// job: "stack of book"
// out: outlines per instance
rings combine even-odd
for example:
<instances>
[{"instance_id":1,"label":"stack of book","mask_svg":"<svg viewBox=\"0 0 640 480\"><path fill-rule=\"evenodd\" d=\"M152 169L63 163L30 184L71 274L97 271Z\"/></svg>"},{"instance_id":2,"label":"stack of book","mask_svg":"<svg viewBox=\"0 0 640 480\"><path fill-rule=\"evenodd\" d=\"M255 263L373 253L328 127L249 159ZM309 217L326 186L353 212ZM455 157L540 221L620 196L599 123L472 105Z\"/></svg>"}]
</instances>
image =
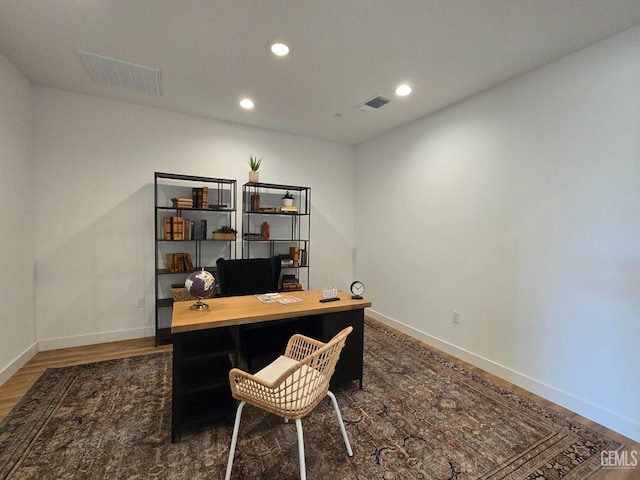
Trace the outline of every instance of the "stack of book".
<instances>
[{"instance_id":1,"label":"stack of book","mask_svg":"<svg viewBox=\"0 0 640 480\"><path fill-rule=\"evenodd\" d=\"M182 197L178 197L176 198L172 198L171 200L174 208L178 208L182 209L189 208L193 208L193 199L191 198Z\"/></svg>"},{"instance_id":2,"label":"stack of book","mask_svg":"<svg viewBox=\"0 0 640 480\"><path fill-rule=\"evenodd\" d=\"M202 187L196 187L192 188L192 208L204 209L208 208L208 189L207 185Z\"/></svg>"},{"instance_id":3,"label":"stack of book","mask_svg":"<svg viewBox=\"0 0 640 480\"><path fill-rule=\"evenodd\" d=\"M193 265L191 257L189 253L167 253L166 256L166 264L168 272L178 272L193 271Z\"/></svg>"},{"instance_id":4,"label":"stack of book","mask_svg":"<svg viewBox=\"0 0 640 480\"><path fill-rule=\"evenodd\" d=\"M298 291L302 290L302 286L294 275L283 275L281 289L283 291Z\"/></svg>"},{"instance_id":5,"label":"stack of book","mask_svg":"<svg viewBox=\"0 0 640 480\"><path fill-rule=\"evenodd\" d=\"M190 240L195 238L195 222L180 216L175 216L171 217L163 217L163 234L162 238L165 240Z\"/></svg>"},{"instance_id":6,"label":"stack of book","mask_svg":"<svg viewBox=\"0 0 640 480\"><path fill-rule=\"evenodd\" d=\"M308 266L308 256L307 251L301 248L297 247L289 247L289 254L280 255L281 263L282 268L292 268L304 267Z\"/></svg>"},{"instance_id":7,"label":"stack of book","mask_svg":"<svg viewBox=\"0 0 640 480\"><path fill-rule=\"evenodd\" d=\"M284 206L284 205L280 207L281 212L290 213L297 213L298 209L297 206L293 205L294 206Z\"/></svg>"}]
</instances>

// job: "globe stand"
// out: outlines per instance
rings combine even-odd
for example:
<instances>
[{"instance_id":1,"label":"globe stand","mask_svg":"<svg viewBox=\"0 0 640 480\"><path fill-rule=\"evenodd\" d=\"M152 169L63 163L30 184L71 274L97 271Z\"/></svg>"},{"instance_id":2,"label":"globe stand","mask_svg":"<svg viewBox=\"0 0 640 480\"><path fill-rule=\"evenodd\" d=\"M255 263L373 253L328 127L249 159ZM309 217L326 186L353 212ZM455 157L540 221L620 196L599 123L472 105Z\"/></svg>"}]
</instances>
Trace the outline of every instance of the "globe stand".
<instances>
[{"instance_id":1,"label":"globe stand","mask_svg":"<svg viewBox=\"0 0 640 480\"><path fill-rule=\"evenodd\" d=\"M190 310L195 310L200 311L207 310L209 309L209 305L203 302L202 301L203 297L198 297L198 298L197 302L190 306Z\"/></svg>"}]
</instances>

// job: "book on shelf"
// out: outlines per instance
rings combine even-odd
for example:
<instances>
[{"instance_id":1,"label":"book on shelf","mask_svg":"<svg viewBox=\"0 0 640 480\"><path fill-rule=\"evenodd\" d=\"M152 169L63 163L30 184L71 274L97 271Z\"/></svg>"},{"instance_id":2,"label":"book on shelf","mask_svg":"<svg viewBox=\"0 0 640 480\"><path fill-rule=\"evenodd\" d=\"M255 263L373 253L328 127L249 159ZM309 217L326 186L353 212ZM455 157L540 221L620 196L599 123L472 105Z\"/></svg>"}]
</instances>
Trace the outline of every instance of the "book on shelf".
<instances>
[{"instance_id":1,"label":"book on shelf","mask_svg":"<svg viewBox=\"0 0 640 480\"><path fill-rule=\"evenodd\" d=\"M176 217L172 217L172 240L184 240L184 218L179 216L174 216Z\"/></svg>"},{"instance_id":2,"label":"book on shelf","mask_svg":"<svg viewBox=\"0 0 640 480\"><path fill-rule=\"evenodd\" d=\"M186 270L189 271L195 270L192 262L191 255L187 253L184 253L183 256L184 261Z\"/></svg>"},{"instance_id":3,"label":"book on shelf","mask_svg":"<svg viewBox=\"0 0 640 480\"><path fill-rule=\"evenodd\" d=\"M192 207L199 209L207 208L208 204L208 189L207 185L202 187L192 187Z\"/></svg>"},{"instance_id":4,"label":"book on shelf","mask_svg":"<svg viewBox=\"0 0 640 480\"><path fill-rule=\"evenodd\" d=\"M199 238L203 240L207 238L207 220L205 219L201 219L200 226L200 236Z\"/></svg>"},{"instance_id":5,"label":"book on shelf","mask_svg":"<svg viewBox=\"0 0 640 480\"><path fill-rule=\"evenodd\" d=\"M175 198L172 198L171 200L174 208L193 208L193 198L179 197Z\"/></svg>"},{"instance_id":6,"label":"book on shelf","mask_svg":"<svg viewBox=\"0 0 640 480\"><path fill-rule=\"evenodd\" d=\"M298 211L298 207L294 205L292 206L284 206L284 205L280 207L280 211L282 212L291 213L297 213Z\"/></svg>"},{"instance_id":7,"label":"book on shelf","mask_svg":"<svg viewBox=\"0 0 640 480\"><path fill-rule=\"evenodd\" d=\"M182 272L189 271L193 270L193 265L190 253L167 253L166 256L166 270L173 273L178 272Z\"/></svg>"},{"instance_id":8,"label":"book on shelf","mask_svg":"<svg viewBox=\"0 0 640 480\"><path fill-rule=\"evenodd\" d=\"M165 240L172 240L172 217L165 216L164 218L163 216L163 231L162 238Z\"/></svg>"},{"instance_id":9,"label":"book on shelf","mask_svg":"<svg viewBox=\"0 0 640 480\"><path fill-rule=\"evenodd\" d=\"M282 278L281 291L293 291L302 290L302 286L299 282L295 275L284 274Z\"/></svg>"},{"instance_id":10,"label":"book on shelf","mask_svg":"<svg viewBox=\"0 0 640 480\"><path fill-rule=\"evenodd\" d=\"M289 256L291 260L293 268L294 267L299 267L300 265L300 248L294 246L289 248Z\"/></svg>"},{"instance_id":11,"label":"book on shelf","mask_svg":"<svg viewBox=\"0 0 640 480\"><path fill-rule=\"evenodd\" d=\"M172 217L164 217L162 222L163 228L162 239L167 240L191 240L196 238L195 233L195 222L180 216L174 216ZM206 229L206 223L205 225L205 231Z\"/></svg>"}]
</instances>

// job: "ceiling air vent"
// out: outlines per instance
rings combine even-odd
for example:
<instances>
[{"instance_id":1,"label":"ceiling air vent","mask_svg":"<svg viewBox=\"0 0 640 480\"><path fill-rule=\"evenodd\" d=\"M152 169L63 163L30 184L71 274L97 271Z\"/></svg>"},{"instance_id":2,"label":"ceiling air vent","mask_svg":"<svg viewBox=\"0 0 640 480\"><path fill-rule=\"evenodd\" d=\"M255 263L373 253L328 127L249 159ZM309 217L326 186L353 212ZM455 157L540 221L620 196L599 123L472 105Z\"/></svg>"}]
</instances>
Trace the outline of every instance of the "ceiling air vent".
<instances>
[{"instance_id":1,"label":"ceiling air vent","mask_svg":"<svg viewBox=\"0 0 640 480\"><path fill-rule=\"evenodd\" d=\"M161 96L162 94L160 80L160 73L159 69L135 64L78 50L94 81L101 83L133 89Z\"/></svg>"},{"instance_id":2,"label":"ceiling air vent","mask_svg":"<svg viewBox=\"0 0 640 480\"><path fill-rule=\"evenodd\" d=\"M391 101L389 99L379 95L377 95L364 102L360 104L355 107L363 111L374 111L382 107Z\"/></svg>"}]
</instances>

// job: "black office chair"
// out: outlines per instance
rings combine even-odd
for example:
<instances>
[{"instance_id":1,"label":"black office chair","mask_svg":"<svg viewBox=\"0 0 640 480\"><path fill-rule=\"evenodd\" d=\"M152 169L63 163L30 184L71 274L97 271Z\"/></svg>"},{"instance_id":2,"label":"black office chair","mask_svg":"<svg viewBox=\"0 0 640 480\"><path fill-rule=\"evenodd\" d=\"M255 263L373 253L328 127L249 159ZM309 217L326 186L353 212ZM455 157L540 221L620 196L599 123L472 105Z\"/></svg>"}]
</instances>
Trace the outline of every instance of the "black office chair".
<instances>
[{"instance_id":1,"label":"black office chair","mask_svg":"<svg viewBox=\"0 0 640 480\"><path fill-rule=\"evenodd\" d=\"M281 260L277 257L261 258L239 259L230 260L222 258L217 259L218 281L221 296L232 296L269 293L278 291L278 285L281 268Z\"/></svg>"},{"instance_id":2,"label":"black office chair","mask_svg":"<svg viewBox=\"0 0 640 480\"><path fill-rule=\"evenodd\" d=\"M265 258L238 259L230 260L221 258L217 259L217 278L221 296L229 296L260 294L277 292L281 268L281 261L279 257ZM246 369L253 373L279 356L288 340L293 334L298 332L299 319L275 320L262 324L241 326L237 332L237 343L239 357L246 365Z\"/></svg>"}]
</instances>

